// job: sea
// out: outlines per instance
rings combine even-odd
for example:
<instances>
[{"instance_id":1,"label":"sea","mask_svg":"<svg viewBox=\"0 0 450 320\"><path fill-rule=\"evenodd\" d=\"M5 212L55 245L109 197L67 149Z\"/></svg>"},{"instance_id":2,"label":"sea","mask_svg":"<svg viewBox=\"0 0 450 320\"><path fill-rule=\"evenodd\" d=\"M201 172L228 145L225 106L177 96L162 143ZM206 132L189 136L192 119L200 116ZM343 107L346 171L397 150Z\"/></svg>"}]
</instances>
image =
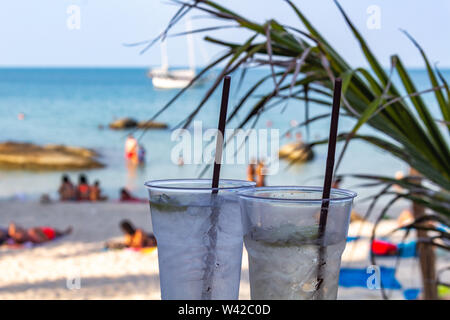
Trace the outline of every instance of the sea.
<instances>
[{"instance_id":1,"label":"sea","mask_svg":"<svg viewBox=\"0 0 450 320\"><path fill-rule=\"evenodd\" d=\"M205 167L204 163L179 165L171 160L171 153L177 142L172 137L173 130L197 107L212 84L212 79L220 70L212 71L207 81L200 86L189 89L169 108L155 120L169 124L168 130L153 130L132 132L146 149L146 164L139 167L129 166L124 158L124 143L129 131L117 131L107 128L110 122L123 117L131 117L141 121L149 119L178 93L179 89L165 90L154 88L145 68L2 68L0 72L0 141L30 142L37 144L62 144L91 148L99 152L99 160L105 164L104 168L91 170L57 171L0 170L0 200L36 200L45 193L55 200L62 173L66 173L76 182L80 173L85 173L90 181L99 180L104 193L112 199L118 198L120 188L125 187L139 197L145 197L147 193L143 183L148 180L172 178L197 178ZM278 129L280 134L280 146L295 140L295 133L300 132L304 140L311 141L327 138L330 123L328 118L313 122L308 128L292 130L292 137L282 136L293 124L303 122L306 118L304 101L292 99L268 109L260 117L254 128L261 129ZM398 171L407 171L409 167L386 152L361 141L352 141L337 174L379 174L392 176ZM326 144L314 147L315 157L311 162L293 165L281 159L277 173L266 177L267 185L297 185L322 186L326 159ZM258 79L267 74L268 70L249 69L241 82L239 72L232 76L229 112L239 103L241 97ZM195 121L200 121L204 130L216 127L219 116L221 85L195 117ZM254 104L266 93L273 89L273 81L269 78L262 87L255 92L227 128L236 128ZM221 178L246 179L246 165L223 163L221 173ZM357 191L361 200L377 191L359 186L366 181L347 177L341 187ZM411 69L411 74L417 88L423 90L431 87L425 70ZM309 109L309 118L329 112L329 107L311 102ZM349 131L355 122L352 118L340 117L339 132ZM439 118L437 106L433 94L424 95L425 100L431 107L435 116ZM368 127L362 127L361 133L380 134ZM442 70L444 77L450 82L450 70ZM204 175L205 179L212 175L212 170L208 168ZM338 143L337 154L342 151L342 143ZM24 114L24 120L17 118L20 113ZM394 83L398 83L398 79L394 77Z\"/></svg>"}]
</instances>

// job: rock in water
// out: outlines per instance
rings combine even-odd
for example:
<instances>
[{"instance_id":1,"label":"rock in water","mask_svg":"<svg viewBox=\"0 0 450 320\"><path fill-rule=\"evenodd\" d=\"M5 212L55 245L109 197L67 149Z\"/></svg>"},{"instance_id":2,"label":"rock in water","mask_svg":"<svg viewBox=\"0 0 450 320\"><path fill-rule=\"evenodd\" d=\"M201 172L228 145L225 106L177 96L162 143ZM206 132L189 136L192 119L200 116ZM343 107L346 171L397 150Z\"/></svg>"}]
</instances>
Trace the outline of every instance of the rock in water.
<instances>
[{"instance_id":1,"label":"rock in water","mask_svg":"<svg viewBox=\"0 0 450 320\"><path fill-rule=\"evenodd\" d=\"M164 123L152 121L143 121L139 122L132 118L121 118L109 124L109 128L117 130L124 129L136 128L145 129L165 129L169 126L168 125Z\"/></svg>"},{"instance_id":2,"label":"rock in water","mask_svg":"<svg viewBox=\"0 0 450 320\"><path fill-rule=\"evenodd\" d=\"M293 162L306 162L312 160L314 157L314 153L312 149L309 145L300 142L290 143L285 145L280 148L279 153L279 158L285 158Z\"/></svg>"},{"instance_id":3,"label":"rock in water","mask_svg":"<svg viewBox=\"0 0 450 320\"><path fill-rule=\"evenodd\" d=\"M137 126L137 121L131 118L121 118L109 124L109 127L112 129L124 129L133 128Z\"/></svg>"},{"instance_id":4,"label":"rock in water","mask_svg":"<svg viewBox=\"0 0 450 320\"><path fill-rule=\"evenodd\" d=\"M78 147L59 145L51 145L41 146L28 143L10 142L0 143L0 167L4 168L19 169L46 170L86 169L100 168L105 166L96 160L97 154L94 150Z\"/></svg>"},{"instance_id":5,"label":"rock in water","mask_svg":"<svg viewBox=\"0 0 450 320\"><path fill-rule=\"evenodd\" d=\"M168 128L168 125L164 123L152 121L143 121L138 123L137 127L143 129L164 129Z\"/></svg>"}]
</instances>

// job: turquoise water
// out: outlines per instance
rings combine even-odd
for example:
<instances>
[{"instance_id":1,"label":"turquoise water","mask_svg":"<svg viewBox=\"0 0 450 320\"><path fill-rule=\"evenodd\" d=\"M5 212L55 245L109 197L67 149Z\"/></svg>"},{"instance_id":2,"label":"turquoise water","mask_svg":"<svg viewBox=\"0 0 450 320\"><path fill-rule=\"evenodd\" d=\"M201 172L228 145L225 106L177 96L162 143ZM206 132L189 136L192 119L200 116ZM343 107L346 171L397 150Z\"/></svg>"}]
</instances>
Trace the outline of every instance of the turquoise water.
<instances>
[{"instance_id":1,"label":"turquoise water","mask_svg":"<svg viewBox=\"0 0 450 320\"><path fill-rule=\"evenodd\" d=\"M175 94L177 90L156 90L146 76L147 69L0 69L0 141L13 140L43 144L48 143L65 144L93 148L99 152L107 168L87 171L89 180L100 179L103 188L110 197L117 198L119 188L126 186L141 197L147 195L142 183L149 179L197 177L203 165L187 165L180 167L170 161L170 152L175 143L170 140L171 130L149 131L143 136L141 142L147 150L147 163L143 168L128 169L123 157L123 146L127 132L99 129L99 125L105 126L116 118L130 116L140 120L147 120ZM34 198L45 192L55 196L62 172L35 172L16 170L12 171L0 171L0 199L15 197ZM361 142L355 142L350 146L339 173L379 173L392 175L398 170L407 170L405 165L381 151ZM325 166L326 146L320 146L315 149L317 157L312 162L287 168L285 162L281 162L279 174L267 177L268 185L320 185ZM269 119L272 123L272 128L279 128L281 133L289 128L289 122L294 119L300 122L304 120L303 101L290 101L285 111L281 113L284 103L261 116L257 128L265 128ZM171 109L156 119L174 126L186 117L197 105L210 84L190 89ZM202 120L204 129L217 126L220 98L220 89L198 115L197 120ZM246 165L224 165L220 176L226 178L245 178ZM325 120L314 123L311 127L311 139L327 138L329 122ZM418 87L424 89L430 87L424 70L413 70L412 75ZM264 72L255 70L249 71L240 93L251 86ZM235 95L238 79L235 75L232 83L231 110L241 95ZM327 107L311 105L311 116L327 112ZM342 118L340 124L340 131L347 131L354 121ZM244 116L243 112L228 128L234 128ZM267 81L261 92L272 88L272 81ZM351 188L356 181L347 180L343 187ZM70 171L70 175L75 181L80 171ZM19 121L16 116L22 111L25 115L25 120ZM434 103L433 95L427 94L425 99ZM444 76L450 80L450 70L444 70ZM369 191L356 189L360 194L364 195ZM283 138L282 144L290 141Z\"/></svg>"}]
</instances>

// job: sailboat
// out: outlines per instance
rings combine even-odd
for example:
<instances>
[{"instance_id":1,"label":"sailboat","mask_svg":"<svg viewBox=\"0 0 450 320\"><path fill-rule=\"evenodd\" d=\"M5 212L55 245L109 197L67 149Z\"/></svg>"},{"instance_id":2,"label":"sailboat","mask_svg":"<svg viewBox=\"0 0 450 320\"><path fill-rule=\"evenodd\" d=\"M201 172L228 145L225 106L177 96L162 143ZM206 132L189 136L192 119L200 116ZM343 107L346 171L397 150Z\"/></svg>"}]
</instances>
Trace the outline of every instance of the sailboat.
<instances>
[{"instance_id":1,"label":"sailboat","mask_svg":"<svg viewBox=\"0 0 450 320\"><path fill-rule=\"evenodd\" d=\"M187 36L188 50L189 68L187 69L169 70L167 51L166 40L161 42L161 67L159 68L149 70L148 76L152 78L152 83L155 88L166 89L184 88L195 78L196 74L195 69L194 46L192 34L188 32ZM190 23L190 20L187 20L187 30L192 30Z\"/></svg>"}]
</instances>

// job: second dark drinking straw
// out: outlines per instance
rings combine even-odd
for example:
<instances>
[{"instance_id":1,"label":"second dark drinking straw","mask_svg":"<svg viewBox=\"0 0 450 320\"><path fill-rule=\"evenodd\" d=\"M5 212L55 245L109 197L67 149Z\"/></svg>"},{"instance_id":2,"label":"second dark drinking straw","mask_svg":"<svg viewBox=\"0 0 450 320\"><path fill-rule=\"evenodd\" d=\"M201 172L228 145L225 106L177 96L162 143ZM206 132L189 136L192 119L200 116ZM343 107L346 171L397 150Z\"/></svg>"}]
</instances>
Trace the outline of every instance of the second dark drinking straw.
<instances>
[{"instance_id":1,"label":"second dark drinking straw","mask_svg":"<svg viewBox=\"0 0 450 320\"><path fill-rule=\"evenodd\" d=\"M219 179L220 173L223 143L225 135L224 133L225 131L226 119L230 87L230 83L231 79L230 76L225 76L223 85L222 98L220 112L218 127L218 134L216 143L215 156L213 175L212 183L213 193L217 193L217 189L219 184Z\"/></svg>"}]
</instances>

